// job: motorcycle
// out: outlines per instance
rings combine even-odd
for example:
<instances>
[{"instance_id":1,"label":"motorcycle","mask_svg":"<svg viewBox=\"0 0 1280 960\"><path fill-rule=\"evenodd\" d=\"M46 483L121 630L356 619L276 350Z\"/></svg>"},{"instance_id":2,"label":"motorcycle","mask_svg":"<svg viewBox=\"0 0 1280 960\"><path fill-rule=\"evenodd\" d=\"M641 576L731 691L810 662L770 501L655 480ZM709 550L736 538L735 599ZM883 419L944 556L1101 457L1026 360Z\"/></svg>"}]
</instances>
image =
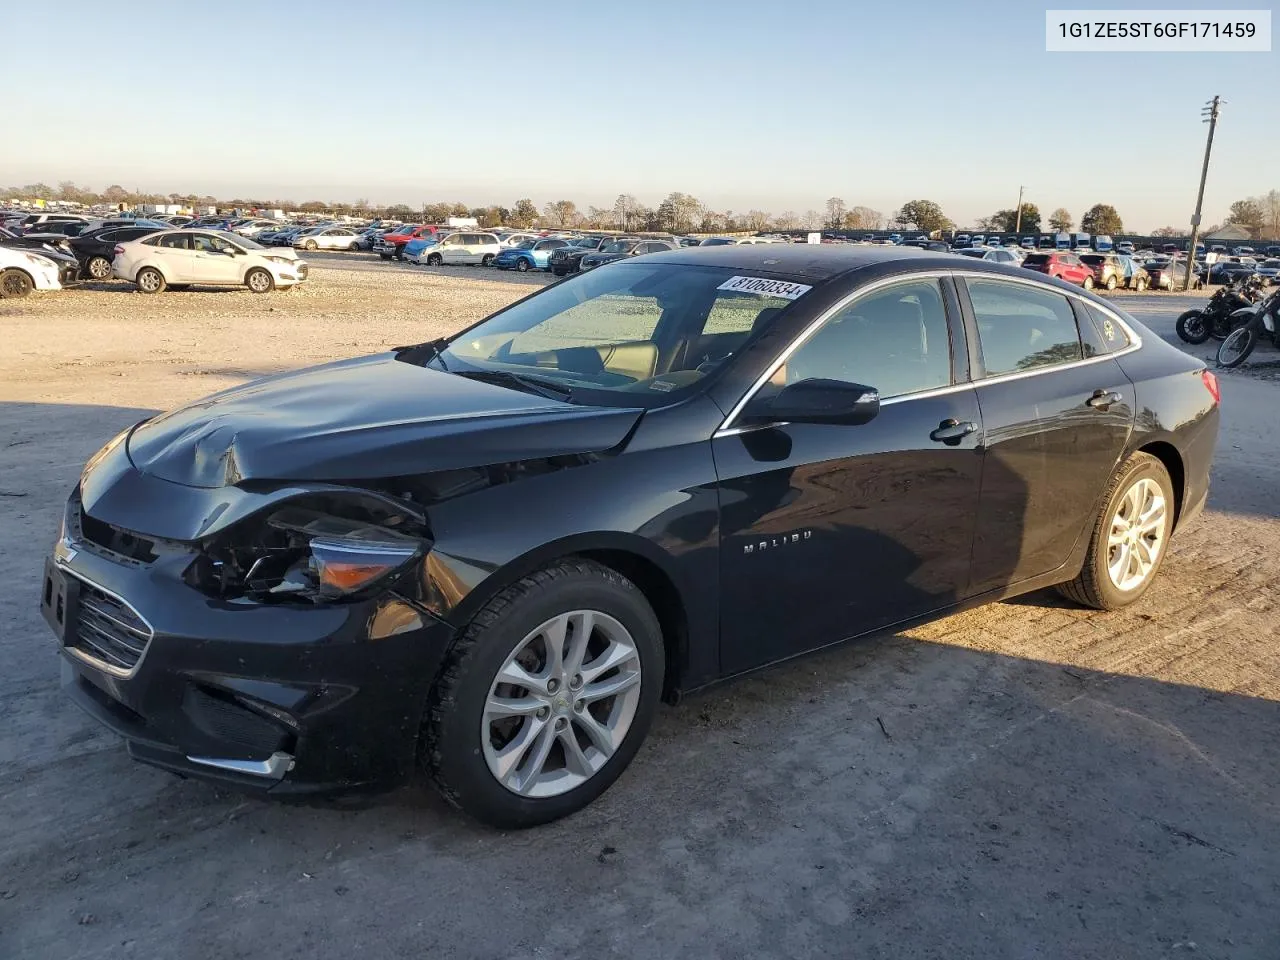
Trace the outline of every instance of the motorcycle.
<instances>
[{"instance_id":1,"label":"motorcycle","mask_svg":"<svg viewBox=\"0 0 1280 960\"><path fill-rule=\"evenodd\" d=\"M1266 280L1258 275L1248 275L1228 286L1224 286L1215 292L1203 309L1186 311L1177 318L1175 326L1178 336L1184 341L1191 344L1202 344L1211 337L1224 341L1233 328L1231 317L1237 312L1253 305L1261 299Z\"/></svg>"},{"instance_id":2,"label":"motorcycle","mask_svg":"<svg viewBox=\"0 0 1280 960\"><path fill-rule=\"evenodd\" d=\"M1235 311L1231 316L1233 329L1218 347L1217 363L1224 367L1236 367L1245 361L1262 338L1267 336L1275 346L1280 348L1280 286L1258 303Z\"/></svg>"}]
</instances>

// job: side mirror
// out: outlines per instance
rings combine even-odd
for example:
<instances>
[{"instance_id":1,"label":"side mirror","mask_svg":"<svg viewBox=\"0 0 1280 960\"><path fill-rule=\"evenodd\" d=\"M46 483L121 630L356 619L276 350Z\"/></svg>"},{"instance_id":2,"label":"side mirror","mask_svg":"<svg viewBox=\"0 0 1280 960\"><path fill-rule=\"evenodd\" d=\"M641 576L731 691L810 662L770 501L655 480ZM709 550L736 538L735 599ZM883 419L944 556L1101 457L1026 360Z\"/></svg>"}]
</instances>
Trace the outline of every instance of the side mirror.
<instances>
[{"instance_id":1,"label":"side mirror","mask_svg":"<svg viewBox=\"0 0 1280 960\"><path fill-rule=\"evenodd\" d=\"M869 386L828 379L805 379L786 386L769 396L758 394L749 402L743 413L743 420L750 423L788 422L824 424L859 425L868 422L877 416L880 408L880 396L876 389Z\"/></svg>"}]
</instances>

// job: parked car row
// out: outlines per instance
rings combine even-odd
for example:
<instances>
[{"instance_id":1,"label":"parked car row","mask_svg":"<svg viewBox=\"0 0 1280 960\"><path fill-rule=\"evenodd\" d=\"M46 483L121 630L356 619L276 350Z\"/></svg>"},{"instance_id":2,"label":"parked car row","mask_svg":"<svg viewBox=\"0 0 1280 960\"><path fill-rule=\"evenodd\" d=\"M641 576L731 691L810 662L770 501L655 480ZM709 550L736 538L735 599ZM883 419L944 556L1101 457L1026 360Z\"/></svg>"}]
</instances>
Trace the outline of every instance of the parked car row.
<instances>
[{"instance_id":1,"label":"parked car row","mask_svg":"<svg viewBox=\"0 0 1280 960\"><path fill-rule=\"evenodd\" d=\"M0 227L0 298L24 297L33 290L54 290L82 280L104 281L118 278L134 283L141 292L150 294L187 285L241 285L258 294L278 288L288 288L306 279L309 266L291 249L276 252L247 237L228 231L160 228L136 219L88 228L74 235L32 232L21 234Z\"/></svg>"}]
</instances>

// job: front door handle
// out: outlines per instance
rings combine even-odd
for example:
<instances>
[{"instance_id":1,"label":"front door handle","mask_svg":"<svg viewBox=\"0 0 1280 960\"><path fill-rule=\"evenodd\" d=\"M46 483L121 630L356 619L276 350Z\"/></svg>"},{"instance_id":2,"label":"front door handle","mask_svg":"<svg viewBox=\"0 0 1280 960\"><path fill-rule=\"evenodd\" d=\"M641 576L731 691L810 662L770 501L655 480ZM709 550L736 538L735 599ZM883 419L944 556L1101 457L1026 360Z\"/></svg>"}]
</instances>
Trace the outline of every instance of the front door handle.
<instances>
[{"instance_id":1,"label":"front door handle","mask_svg":"<svg viewBox=\"0 0 1280 960\"><path fill-rule=\"evenodd\" d=\"M940 423L938 427L930 433L930 438L935 441L954 446L959 444L964 437L974 432L978 429L976 424L970 421L958 421L952 418L948 418Z\"/></svg>"},{"instance_id":2,"label":"front door handle","mask_svg":"<svg viewBox=\"0 0 1280 960\"><path fill-rule=\"evenodd\" d=\"M1122 402L1124 398L1120 393L1113 391L1096 390L1086 403L1093 408L1105 411L1113 404L1118 404Z\"/></svg>"}]
</instances>

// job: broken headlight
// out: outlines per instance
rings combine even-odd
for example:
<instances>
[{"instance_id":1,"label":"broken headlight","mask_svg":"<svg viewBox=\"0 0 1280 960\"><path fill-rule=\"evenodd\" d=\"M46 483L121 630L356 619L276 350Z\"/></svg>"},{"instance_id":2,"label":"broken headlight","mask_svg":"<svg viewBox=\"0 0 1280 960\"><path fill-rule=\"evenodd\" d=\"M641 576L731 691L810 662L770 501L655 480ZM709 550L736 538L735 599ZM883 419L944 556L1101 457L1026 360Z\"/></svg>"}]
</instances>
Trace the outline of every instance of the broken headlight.
<instances>
[{"instance_id":1,"label":"broken headlight","mask_svg":"<svg viewBox=\"0 0 1280 960\"><path fill-rule=\"evenodd\" d=\"M422 542L373 523L336 517L298 508L287 508L271 515L267 525L303 538L307 552L286 570L279 583L269 589L271 593L313 593L322 599L336 599L356 594L392 576L421 554Z\"/></svg>"},{"instance_id":2,"label":"broken headlight","mask_svg":"<svg viewBox=\"0 0 1280 960\"><path fill-rule=\"evenodd\" d=\"M424 538L391 528L386 518L381 523L297 506L289 506L274 511L235 538L209 544L187 575L188 583L221 597L230 598L330 601L359 597L370 589L389 582L425 553L428 545Z\"/></svg>"}]
</instances>

